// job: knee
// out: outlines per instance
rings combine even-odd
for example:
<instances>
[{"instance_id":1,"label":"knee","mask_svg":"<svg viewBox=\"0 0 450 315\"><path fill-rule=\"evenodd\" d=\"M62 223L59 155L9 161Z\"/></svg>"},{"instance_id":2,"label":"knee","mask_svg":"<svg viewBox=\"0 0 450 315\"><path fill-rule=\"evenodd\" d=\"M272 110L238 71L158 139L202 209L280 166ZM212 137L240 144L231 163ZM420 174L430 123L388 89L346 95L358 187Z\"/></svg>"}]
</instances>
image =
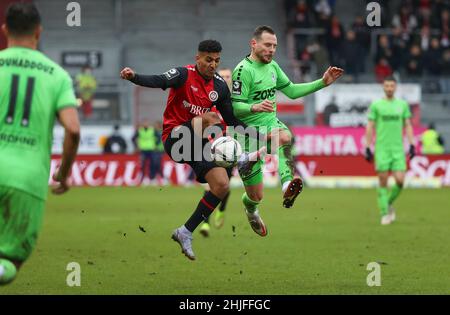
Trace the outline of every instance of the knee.
<instances>
[{"instance_id":1,"label":"knee","mask_svg":"<svg viewBox=\"0 0 450 315\"><path fill-rule=\"evenodd\" d=\"M220 123L221 121L217 113L211 112L203 115L202 117L206 126L211 126Z\"/></svg>"},{"instance_id":2,"label":"knee","mask_svg":"<svg viewBox=\"0 0 450 315\"><path fill-rule=\"evenodd\" d=\"M281 146L285 145L289 145L292 144L292 138L290 134L286 133L281 133L280 135L279 142L280 140L280 144Z\"/></svg>"},{"instance_id":3,"label":"knee","mask_svg":"<svg viewBox=\"0 0 450 315\"><path fill-rule=\"evenodd\" d=\"M230 187L229 186L229 180L227 179L219 180L215 183L211 185L210 183L210 191L215 195L220 198L224 198L229 192Z\"/></svg>"},{"instance_id":4,"label":"knee","mask_svg":"<svg viewBox=\"0 0 450 315\"><path fill-rule=\"evenodd\" d=\"M263 192L259 192L260 191L256 192L253 192L247 193L247 196L252 200L256 202L261 202L263 198Z\"/></svg>"}]
</instances>

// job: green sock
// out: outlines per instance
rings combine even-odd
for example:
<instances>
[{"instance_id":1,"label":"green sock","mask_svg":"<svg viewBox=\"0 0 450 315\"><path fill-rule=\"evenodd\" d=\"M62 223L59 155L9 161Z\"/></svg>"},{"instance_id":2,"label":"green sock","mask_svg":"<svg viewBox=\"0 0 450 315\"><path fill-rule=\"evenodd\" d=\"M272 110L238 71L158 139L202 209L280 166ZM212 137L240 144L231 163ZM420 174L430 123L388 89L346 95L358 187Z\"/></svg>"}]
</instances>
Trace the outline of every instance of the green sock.
<instances>
[{"instance_id":1,"label":"green sock","mask_svg":"<svg viewBox=\"0 0 450 315\"><path fill-rule=\"evenodd\" d=\"M257 205L258 207L259 202L254 201L248 197L247 193L245 191L244 194L242 196L242 201L247 211L251 213L255 212L257 209Z\"/></svg>"},{"instance_id":2,"label":"green sock","mask_svg":"<svg viewBox=\"0 0 450 315\"><path fill-rule=\"evenodd\" d=\"M388 214L388 189L385 187L380 187L377 189L378 195L378 205L382 216Z\"/></svg>"},{"instance_id":3,"label":"green sock","mask_svg":"<svg viewBox=\"0 0 450 315\"><path fill-rule=\"evenodd\" d=\"M284 145L279 147L278 150L278 157L279 159L278 164L278 168L281 184L282 185L286 182L290 181L293 179L294 175L294 164L292 155L291 150L292 152L292 146L293 145L289 144L288 145Z\"/></svg>"},{"instance_id":4,"label":"green sock","mask_svg":"<svg viewBox=\"0 0 450 315\"><path fill-rule=\"evenodd\" d=\"M11 262L8 260L4 259L0 259L0 285L5 284L7 284L14 280L16 276L17 271L15 265Z\"/></svg>"},{"instance_id":5,"label":"green sock","mask_svg":"<svg viewBox=\"0 0 450 315\"><path fill-rule=\"evenodd\" d=\"M398 197L402 191L402 187L396 184L395 184L391 191L389 195L389 200L388 202L390 206Z\"/></svg>"}]
</instances>

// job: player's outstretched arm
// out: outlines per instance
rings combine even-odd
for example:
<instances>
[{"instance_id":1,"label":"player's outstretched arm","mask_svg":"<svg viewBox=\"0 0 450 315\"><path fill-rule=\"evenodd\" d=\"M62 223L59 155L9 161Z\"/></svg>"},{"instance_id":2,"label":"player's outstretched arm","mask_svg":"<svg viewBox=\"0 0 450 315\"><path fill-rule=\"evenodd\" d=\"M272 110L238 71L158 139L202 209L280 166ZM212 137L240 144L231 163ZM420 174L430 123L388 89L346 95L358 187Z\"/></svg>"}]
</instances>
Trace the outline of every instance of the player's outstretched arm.
<instances>
[{"instance_id":1,"label":"player's outstretched arm","mask_svg":"<svg viewBox=\"0 0 450 315\"><path fill-rule=\"evenodd\" d=\"M68 179L72 165L75 159L77 153L80 137L80 125L77 111L75 107L68 107L58 111L58 117L61 124L64 127L65 131L61 164L59 168L53 176L53 180L59 183L57 187L53 188L52 191L55 194L62 194L69 190Z\"/></svg>"},{"instance_id":2,"label":"player's outstretched arm","mask_svg":"<svg viewBox=\"0 0 450 315\"><path fill-rule=\"evenodd\" d=\"M128 80L133 83L137 85L152 88L159 88L164 89L168 88L173 87L177 88L184 84L187 79L187 69L182 67L172 69L162 74L158 75L144 75L136 73L132 68L126 67L120 73L120 77L125 80Z\"/></svg>"},{"instance_id":3,"label":"player's outstretched arm","mask_svg":"<svg viewBox=\"0 0 450 315\"><path fill-rule=\"evenodd\" d=\"M312 82L306 83L294 84L292 83L287 86L281 90L285 95L292 99L294 99L308 95L317 91L333 83L340 77L341 77L344 71L343 69L336 67L329 67L325 72L322 78Z\"/></svg>"}]
</instances>

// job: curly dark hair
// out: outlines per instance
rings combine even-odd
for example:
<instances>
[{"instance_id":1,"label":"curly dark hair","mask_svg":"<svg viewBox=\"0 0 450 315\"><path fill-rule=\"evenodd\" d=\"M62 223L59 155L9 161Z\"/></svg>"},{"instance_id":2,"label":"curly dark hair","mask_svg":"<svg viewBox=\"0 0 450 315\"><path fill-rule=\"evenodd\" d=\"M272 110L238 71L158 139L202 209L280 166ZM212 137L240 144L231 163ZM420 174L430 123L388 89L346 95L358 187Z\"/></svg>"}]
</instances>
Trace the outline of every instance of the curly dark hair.
<instances>
[{"instance_id":1,"label":"curly dark hair","mask_svg":"<svg viewBox=\"0 0 450 315\"><path fill-rule=\"evenodd\" d=\"M198 47L198 51L201 52L217 53L222 51L222 48L221 43L215 40L210 39L208 40L204 40L199 43Z\"/></svg>"}]
</instances>

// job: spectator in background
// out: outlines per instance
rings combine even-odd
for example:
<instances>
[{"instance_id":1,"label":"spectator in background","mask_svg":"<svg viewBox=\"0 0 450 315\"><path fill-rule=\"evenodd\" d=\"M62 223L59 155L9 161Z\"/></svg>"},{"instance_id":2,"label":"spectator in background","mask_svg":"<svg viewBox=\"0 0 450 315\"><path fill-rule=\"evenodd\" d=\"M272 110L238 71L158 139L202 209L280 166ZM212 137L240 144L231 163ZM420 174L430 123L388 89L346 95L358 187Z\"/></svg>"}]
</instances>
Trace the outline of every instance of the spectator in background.
<instances>
[{"instance_id":1,"label":"spectator in background","mask_svg":"<svg viewBox=\"0 0 450 315\"><path fill-rule=\"evenodd\" d=\"M421 137L422 145L422 153L425 154L429 155L434 154L442 154L445 152L444 145L444 141L441 135L437 132L433 123L430 123L427 130L423 133Z\"/></svg>"},{"instance_id":2,"label":"spectator in background","mask_svg":"<svg viewBox=\"0 0 450 315\"><path fill-rule=\"evenodd\" d=\"M424 27L425 26L431 27L432 6L432 1L430 0L417 0L419 1L418 8L418 23L420 28Z\"/></svg>"},{"instance_id":3,"label":"spectator in background","mask_svg":"<svg viewBox=\"0 0 450 315\"><path fill-rule=\"evenodd\" d=\"M77 88L78 95L82 102L81 107L84 118L89 118L92 114L93 110L92 103L93 98L97 88L97 83L96 79L92 73L92 69L88 66L82 67L82 72L76 76L76 80Z\"/></svg>"},{"instance_id":4,"label":"spectator in background","mask_svg":"<svg viewBox=\"0 0 450 315\"><path fill-rule=\"evenodd\" d=\"M380 59L386 59L390 65L391 63L392 65L392 61L394 58L394 52L391 46L391 44L387 35L380 35L378 39L378 45L375 58L375 63L378 63Z\"/></svg>"},{"instance_id":5,"label":"spectator in background","mask_svg":"<svg viewBox=\"0 0 450 315\"><path fill-rule=\"evenodd\" d=\"M288 12L288 26L292 28L308 28L312 26L310 12L306 0L298 0L296 6ZM297 54L300 55L304 51L308 35L298 34L294 34Z\"/></svg>"},{"instance_id":6,"label":"spectator in background","mask_svg":"<svg viewBox=\"0 0 450 315\"><path fill-rule=\"evenodd\" d=\"M317 26L323 28L327 28L329 24L331 15L332 13L332 9L328 1L326 0L318 0L314 6L314 11L316 15Z\"/></svg>"},{"instance_id":7,"label":"spectator in background","mask_svg":"<svg viewBox=\"0 0 450 315\"><path fill-rule=\"evenodd\" d=\"M442 58L441 73L442 77L440 81L442 93L450 93L450 80L446 77L450 76L450 49L445 49L443 52Z\"/></svg>"},{"instance_id":8,"label":"spectator in background","mask_svg":"<svg viewBox=\"0 0 450 315\"><path fill-rule=\"evenodd\" d=\"M344 66L346 70L347 75L350 76L350 81L357 81L359 75L363 70L364 55L363 50L359 43L356 40L356 33L352 30L346 31L346 40L342 43L341 48L341 54Z\"/></svg>"},{"instance_id":9,"label":"spectator in background","mask_svg":"<svg viewBox=\"0 0 450 315\"><path fill-rule=\"evenodd\" d=\"M156 181L156 177L159 175L160 184L167 185L167 181L164 176L162 170L162 162L164 154L164 147L162 139L162 121L157 121L154 126L155 140L155 148L153 154L151 155L150 168L150 181Z\"/></svg>"},{"instance_id":10,"label":"spectator in background","mask_svg":"<svg viewBox=\"0 0 450 315\"><path fill-rule=\"evenodd\" d=\"M415 44L413 44L410 49L410 51L406 64L406 73L410 76L418 77L422 75L423 73L423 56L419 45Z\"/></svg>"},{"instance_id":11,"label":"spectator in background","mask_svg":"<svg viewBox=\"0 0 450 315\"><path fill-rule=\"evenodd\" d=\"M447 30L445 30L441 32L440 44L443 49L450 47L450 42L449 31Z\"/></svg>"},{"instance_id":12,"label":"spectator in background","mask_svg":"<svg viewBox=\"0 0 450 315\"><path fill-rule=\"evenodd\" d=\"M390 65L394 71L399 71L403 66L404 60L403 62L404 56L408 55L408 43L402 36L401 28L397 27L398 28L393 28L393 34L391 43L392 55L388 60Z\"/></svg>"},{"instance_id":13,"label":"spectator in background","mask_svg":"<svg viewBox=\"0 0 450 315\"><path fill-rule=\"evenodd\" d=\"M434 27L438 29L442 32L447 31L447 33L450 28L450 12L448 9L444 9L444 10L440 12L439 19L437 19L434 23Z\"/></svg>"},{"instance_id":14,"label":"spectator in background","mask_svg":"<svg viewBox=\"0 0 450 315\"><path fill-rule=\"evenodd\" d=\"M409 41L411 34L418 25L417 19L411 11L410 7L406 5L403 5L400 9L399 13L394 15L392 22L392 25L396 28L400 28L402 33L402 37L407 41Z\"/></svg>"},{"instance_id":15,"label":"spectator in background","mask_svg":"<svg viewBox=\"0 0 450 315\"><path fill-rule=\"evenodd\" d=\"M325 126L330 126L330 124L331 116L336 113L339 113L339 107L337 104L336 100L336 96L333 95L330 101L325 107L323 111L323 122Z\"/></svg>"},{"instance_id":16,"label":"spectator in background","mask_svg":"<svg viewBox=\"0 0 450 315\"><path fill-rule=\"evenodd\" d=\"M386 78L392 75L393 71L387 59L385 58L381 58L378 62L375 67L375 75L377 82L382 83L385 79Z\"/></svg>"},{"instance_id":17,"label":"spectator in background","mask_svg":"<svg viewBox=\"0 0 450 315\"><path fill-rule=\"evenodd\" d=\"M425 52L429 49L431 40L430 26L426 25L422 27L420 33L420 38L419 43L420 41L420 46L423 52Z\"/></svg>"},{"instance_id":18,"label":"spectator in background","mask_svg":"<svg viewBox=\"0 0 450 315\"><path fill-rule=\"evenodd\" d=\"M329 51L331 64L334 64L339 67L341 66L340 54L339 53L341 48L341 44L344 39L344 29L337 16L332 16L331 20L327 29L326 36L327 47Z\"/></svg>"},{"instance_id":19,"label":"spectator in background","mask_svg":"<svg viewBox=\"0 0 450 315\"><path fill-rule=\"evenodd\" d=\"M439 40L436 38L432 38L430 43L430 47L424 56L424 68L428 74L435 75L440 75L441 71L442 61L442 51L441 49Z\"/></svg>"},{"instance_id":20,"label":"spectator in background","mask_svg":"<svg viewBox=\"0 0 450 315\"><path fill-rule=\"evenodd\" d=\"M356 40L356 41L360 46L366 48L364 49L370 50L371 44L371 37L369 28L366 22L362 16L357 16L352 24L351 29L355 32Z\"/></svg>"},{"instance_id":21,"label":"spectator in background","mask_svg":"<svg viewBox=\"0 0 450 315\"><path fill-rule=\"evenodd\" d=\"M311 59L312 57L307 48L309 47L305 47L305 48L300 55L299 59L300 63L299 70L300 68L300 81L303 82L308 81L310 80L311 64Z\"/></svg>"},{"instance_id":22,"label":"spectator in background","mask_svg":"<svg viewBox=\"0 0 450 315\"><path fill-rule=\"evenodd\" d=\"M436 0L432 2L431 18L432 24L432 28L436 28L440 29L440 21L442 12L446 10L450 10L450 1L446 0Z\"/></svg>"},{"instance_id":23,"label":"spectator in background","mask_svg":"<svg viewBox=\"0 0 450 315\"><path fill-rule=\"evenodd\" d=\"M156 147L157 136L154 128L150 126L148 120L144 120L140 126L136 130L132 140L135 146L135 150L140 153L141 171L142 175L142 179L144 179L146 174L146 169L148 169L148 174L150 178L150 184L155 186L156 182L151 176L151 161L152 161ZM150 164L148 168L146 168L147 164Z\"/></svg>"},{"instance_id":24,"label":"spectator in background","mask_svg":"<svg viewBox=\"0 0 450 315\"><path fill-rule=\"evenodd\" d=\"M122 154L126 153L127 149L127 144L123 136L121 135L120 130L120 126L118 125L114 125L113 129L114 129L112 134L108 137L104 146L103 152L109 154Z\"/></svg>"},{"instance_id":25,"label":"spectator in background","mask_svg":"<svg viewBox=\"0 0 450 315\"><path fill-rule=\"evenodd\" d=\"M288 25L289 27L298 28L308 28L312 26L311 19L311 17L308 5L306 0L298 0L296 6L288 12Z\"/></svg>"},{"instance_id":26,"label":"spectator in background","mask_svg":"<svg viewBox=\"0 0 450 315\"><path fill-rule=\"evenodd\" d=\"M232 86L232 70L229 68L223 68L219 70L218 73L225 81L227 85L231 92Z\"/></svg>"},{"instance_id":27,"label":"spectator in background","mask_svg":"<svg viewBox=\"0 0 450 315\"><path fill-rule=\"evenodd\" d=\"M321 45L319 41L315 40L313 42L306 47L307 52L311 55L311 58L315 64L317 69L317 71L316 75L319 75L325 72L329 66L330 63L329 58L328 51Z\"/></svg>"}]
</instances>

